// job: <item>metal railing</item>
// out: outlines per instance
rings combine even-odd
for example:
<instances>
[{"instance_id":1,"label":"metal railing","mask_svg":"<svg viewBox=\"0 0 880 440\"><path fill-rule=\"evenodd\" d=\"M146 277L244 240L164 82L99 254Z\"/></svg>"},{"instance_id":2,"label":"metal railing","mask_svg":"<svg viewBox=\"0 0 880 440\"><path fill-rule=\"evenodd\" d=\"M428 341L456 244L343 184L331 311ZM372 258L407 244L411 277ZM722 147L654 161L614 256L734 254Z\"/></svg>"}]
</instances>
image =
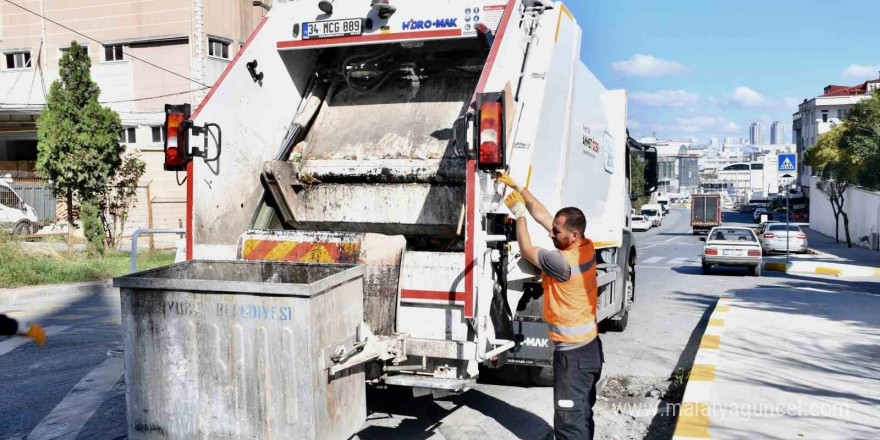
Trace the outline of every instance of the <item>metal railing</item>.
<instances>
[{"instance_id":1,"label":"metal railing","mask_svg":"<svg viewBox=\"0 0 880 440\"><path fill-rule=\"evenodd\" d=\"M137 271L137 245L138 239L141 234L184 234L186 233L185 229L152 229L146 228L144 229L138 229L132 234L131 241L131 259L130 272L133 273Z\"/></svg>"}]
</instances>

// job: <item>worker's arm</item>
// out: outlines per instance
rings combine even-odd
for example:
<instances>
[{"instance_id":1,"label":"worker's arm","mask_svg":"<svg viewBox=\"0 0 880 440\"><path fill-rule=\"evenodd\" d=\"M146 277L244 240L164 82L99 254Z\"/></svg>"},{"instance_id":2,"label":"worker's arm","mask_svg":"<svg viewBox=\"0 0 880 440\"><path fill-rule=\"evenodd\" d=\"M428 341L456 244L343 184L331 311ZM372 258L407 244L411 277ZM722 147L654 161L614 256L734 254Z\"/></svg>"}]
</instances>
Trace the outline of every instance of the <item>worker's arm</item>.
<instances>
[{"instance_id":1,"label":"worker's arm","mask_svg":"<svg viewBox=\"0 0 880 440\"><path fill-rule=\"evenodd\" d=\"M497 172L496 177L497 181L502 183L513 189L521 194L526 208L531 216L542 226L549 232L552 228L553 217L540 201L539 201L525 188L524 188L509 175Z\"/></svg>"},{"instance_id":2,"label":"worker's arm","mask_svg":"<svg viewBox=\"0 0 880 440\"><path fill-rule=\"evenodd\" d=\"M519 192L515 191L505 199L505 203L516 218L516 229L517 239L520 249L521 255L528 261L539 268L541 267L538 257L540 249L532 245L526 219L526 204L522 196Z\"/></svg>"},{"instance_id":3,"label":"worker's arm","mask_svg":"<svg viewBox=\"0 0 880 440\"><path fill-rule=\"evenodd\" d=\"M0 335L7 336L17 335L24 336L34 339L38 345L42 346L45 340L45 334L42 328L39 324L34 324L30 325L24 321L20 321L2 314L0 314Z\"/></svg>"}]
</instances>

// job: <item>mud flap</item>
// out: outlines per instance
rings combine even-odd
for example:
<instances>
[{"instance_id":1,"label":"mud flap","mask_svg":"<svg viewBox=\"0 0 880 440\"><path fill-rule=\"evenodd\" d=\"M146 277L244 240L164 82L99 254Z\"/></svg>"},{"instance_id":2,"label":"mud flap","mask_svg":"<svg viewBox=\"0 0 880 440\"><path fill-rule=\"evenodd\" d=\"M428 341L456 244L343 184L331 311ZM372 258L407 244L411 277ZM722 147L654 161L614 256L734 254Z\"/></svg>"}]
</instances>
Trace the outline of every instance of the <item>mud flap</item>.
<instances>
[{"instance_id":1,"label":"mud flap","mask_svg":"<svg viewBox=\"0 0 880 440\"><path fill-rule=\"evenodd\" d=\"M240 238L237 255L240 260L284 261L295 262L364 264L366 268L364 283L364 320L377 335L390 335L396 332L395 328L400 294L400 271L406 246L406 239L402 236L388 236L376 234L353 234L312 231L249 231Z\"/></svg>"}]
</instances>

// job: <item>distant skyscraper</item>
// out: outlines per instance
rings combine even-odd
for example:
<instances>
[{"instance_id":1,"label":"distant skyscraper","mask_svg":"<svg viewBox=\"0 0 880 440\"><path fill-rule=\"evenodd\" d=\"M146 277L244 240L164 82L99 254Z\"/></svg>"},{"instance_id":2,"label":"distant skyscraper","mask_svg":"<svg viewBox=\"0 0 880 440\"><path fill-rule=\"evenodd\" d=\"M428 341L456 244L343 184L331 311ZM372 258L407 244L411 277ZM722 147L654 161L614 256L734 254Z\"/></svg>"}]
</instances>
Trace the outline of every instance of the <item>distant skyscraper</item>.
<instances>
[{"instance_id":1,"label":"distant skyscraper","mask_svg":"<svg viewBox=\"0 0 880 440\"><path fill-rule=\"evenodd\" d=\"M770 143L774 145L781 144L785 143L784 129L785 123L778 121L772 123L770 136L771 138Z\"/></svg>"},{"instance_id":2,"label":"distant skyscraper","mask_svg":"<svg viewBox=\"0 0 880 440\"><path fill-rule=\"evenodd\" d=\"M763 124L759 122L753 122L750 126L750 138L749 140L751 145L761 145L765 144Z\"/></svg>"},{"instance_id":3,"label":"distant skyscraper","mask_svg":"<svg viewBox=\"0 0 880 440\"><path fill-rule=\"evenodd\" d=\"M730 145L734 143L734 138L732 137L725 137L723 141L723 145L724 144Z\"/></svg>"},{"instance_id":4,"label":"distant skyscraper","mask_svg":"<svg viewBox=\"0 0 880 440\"><path fill-rule=\"evenodd\" d=\"M710 144L712 147L716 147L719 146L719 142L718 138L711 138L710 140Z\"/></svg>"}]
</instances>

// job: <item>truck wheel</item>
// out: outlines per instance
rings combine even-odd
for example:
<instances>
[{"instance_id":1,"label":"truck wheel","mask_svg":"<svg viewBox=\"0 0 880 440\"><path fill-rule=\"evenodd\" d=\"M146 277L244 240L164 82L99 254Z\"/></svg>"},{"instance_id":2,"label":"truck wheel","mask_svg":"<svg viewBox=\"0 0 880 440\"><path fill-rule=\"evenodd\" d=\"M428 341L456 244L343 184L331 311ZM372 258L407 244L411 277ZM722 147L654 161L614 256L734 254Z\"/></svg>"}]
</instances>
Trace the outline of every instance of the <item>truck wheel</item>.
<instances>
[{"instance_id":1,"label":"truck wheel","mask_svg":"<svg viewBox=\"0 0 880 440\"><path fill-rule=\"evenodd\" d=\"M553 386L554 377L553 366L534 366L529 368L529 374L533 385L540 387L548 387Z\"/></svg>"},{"instance_id":2,"label":"truck wheel","mask_svg":"<svg viewBox=\"0 0 880 440\"><path fill-rule=\"evenodd\" d=\"M634 280L635 270L629 265L627 265L624 280L625 285L624 288L625 297L622 305L623 311L619 319L606 321L607 326L607 330L614 332L624 332L628 324L628 317L629 309L634 299Z\"/></svg>"}]
</instances>

